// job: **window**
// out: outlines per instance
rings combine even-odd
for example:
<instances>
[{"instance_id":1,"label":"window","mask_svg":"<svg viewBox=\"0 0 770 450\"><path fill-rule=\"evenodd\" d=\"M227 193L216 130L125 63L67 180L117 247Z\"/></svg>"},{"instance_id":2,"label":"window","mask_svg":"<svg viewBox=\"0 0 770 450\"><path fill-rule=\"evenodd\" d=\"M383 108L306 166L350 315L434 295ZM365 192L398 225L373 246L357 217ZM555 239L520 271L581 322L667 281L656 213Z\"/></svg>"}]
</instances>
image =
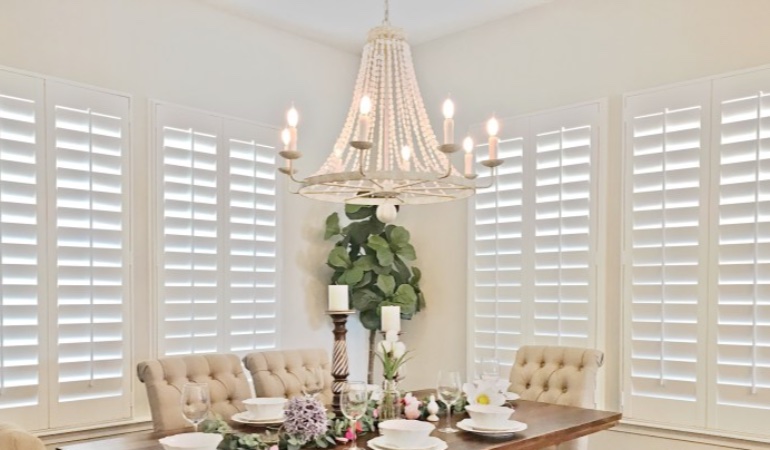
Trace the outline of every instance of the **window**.
<instances>
[{"instance_id":1,"label":"window","mask_svg":"<svg viewBox=\"0 0 770 450\"><path fill-rule=\"evenodd\" d=\"M471 206L472 226L470 248L473 255L470 285L472 300L473 327L470 342L470 363L474 364L484 357L495 357L505 365L512 366L517 348L529 344L591 346L596 344L595 303L596 279L593 259L597 253L596 232L596 192L600 119L603 107L599 102L586 105L502 121L499 154L505 161L493 186L478 192ZM482 172L479 177L481 184L489 181L489 174ZM480 145L478 160L484 159L485 145Z\"/></svg>"},{"instance_id":2,"label":"window","mask_svg":"<svg viewBox=\"0 0 770 450\"><path fill-rule=\"evenodd\" d=\"M694 428L753 434L766 434L770 408L770 221L770 70L763 70L646 93L627 96L625 108L626 133L625 240L625 324L624 413L628 418L673 424Z\"/></svg>"},{"instance_id":3,"label":"window","mask_svg":"<svg viewBox=\"0 0 770 450\"><path fill-rule=\"evenodd\" d=\"M278 132L271 128L156 103L155 110L158 169L159 297L160 354L169 355L223 351L242 352L276 347L277 283L276 150L272 144Z\"/></svg>"},{"instance_id":4,"label":"window","mask_svg":"<svg viewBox=\"0 0 770 450\"><path fill-rule=\"evenodd\" d=\"M129 101L128 97L0 70L0 238L2 246L0 300L0 416L33 430L123 419L130 417L129 376L130 337L126 325L129 280L128 266L127 165Z\"/></svg>"}]
</instances>

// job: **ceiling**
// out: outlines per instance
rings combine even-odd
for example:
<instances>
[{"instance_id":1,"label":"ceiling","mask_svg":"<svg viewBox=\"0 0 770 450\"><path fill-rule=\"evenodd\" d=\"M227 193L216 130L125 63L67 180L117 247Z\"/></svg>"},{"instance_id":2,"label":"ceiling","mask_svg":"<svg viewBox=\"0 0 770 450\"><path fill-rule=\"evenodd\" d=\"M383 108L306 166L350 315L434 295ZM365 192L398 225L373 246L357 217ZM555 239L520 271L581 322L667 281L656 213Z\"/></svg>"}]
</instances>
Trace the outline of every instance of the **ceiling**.
<instances>
[{"instance_id":1,"label":"ceiling","mask_svg":"<svg viewBox=\"0 0 770 450\"><path fill-rule=\"evenodd\" d=\"M368 30L383 21L384 0L198 0L211 6L257 22L275 27L352 52L360 52ZM406 29L411 44L416 45L453 33L489 22L554 0L390 0L390 24Z\"/></svg>"}]
</instances>

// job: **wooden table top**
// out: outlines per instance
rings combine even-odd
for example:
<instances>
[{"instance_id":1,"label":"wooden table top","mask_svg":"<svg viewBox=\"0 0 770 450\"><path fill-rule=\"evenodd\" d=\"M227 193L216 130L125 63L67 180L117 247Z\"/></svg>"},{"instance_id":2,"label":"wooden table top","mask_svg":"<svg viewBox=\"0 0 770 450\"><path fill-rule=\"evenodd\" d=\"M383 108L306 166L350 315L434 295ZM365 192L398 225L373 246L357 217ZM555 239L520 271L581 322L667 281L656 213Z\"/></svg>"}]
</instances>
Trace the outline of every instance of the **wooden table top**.
<instances>
[{"instance_id":1,"label":"wooden table top","mask_svg":"<svg viewBox=\"0 0 770 450\"><path fill-rule=\"evenodd\" d=\"M450 434L434 431L432 435L446 441L450 450L520 450L539 449L610 428L617 424L621 417L621 413L579 408L522 400L512 402L515 409L512 419L526 423L528 429L508 438L488 438L462 431ZM154 432L148 431L126 434L118 437L76 444L59 446L58 450L162 450L162 446L157 442L159 438L179 432ZM362 448L368 440L374 438L375 433L359 436L358 444ZM466 414L453 414L453 423L468 417ZM437 429L445 425L446 418L442 417L437 424ZM341 450L350 444L340 444L336 448ZM239 425L239 429L250 432ZM260 431L253 428L253 432Z\"/></svg>"}]
</instances>

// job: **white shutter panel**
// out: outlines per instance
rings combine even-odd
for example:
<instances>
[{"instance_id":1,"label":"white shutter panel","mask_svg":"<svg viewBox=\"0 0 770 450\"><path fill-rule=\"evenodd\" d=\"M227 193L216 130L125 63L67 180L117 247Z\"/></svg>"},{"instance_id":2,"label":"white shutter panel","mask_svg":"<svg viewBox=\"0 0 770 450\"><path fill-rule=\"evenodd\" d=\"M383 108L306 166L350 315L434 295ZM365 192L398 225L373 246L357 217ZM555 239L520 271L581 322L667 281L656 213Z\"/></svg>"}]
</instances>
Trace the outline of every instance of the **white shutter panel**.
<instances>
[{"instance_id":1,"label":"white shutter panel","mask_svg":"<svg viewBox=\"0 0 770 450\"><path fill-rule=\"evenodd\" d=\"M158 148L160 161L159 181L160 187L161 266L159 300L161 306L160 331L161 354L170 355L215 352L219 350L218 273L218 213L217 152L220 123L215 117L191 113L158 105L156 111Z\"/></svg>"},{"instance_id":2,"label":"white shutter panel","mask_svg":"<svg viewBox=\"0 0 770 450\"><path fill-rule=\"evenodd\" d=\"M231 121L225 121L225 137L227 149L227 182L222 184L228 188L227 217L228 238L227 245L229 288L229 308L227 328L229 334L228 349L234 352L247 352L253 350L274 348L276 344L277 255L276 168L276 148L270 144L276 140L276 130L251 124Z\"/></svg>"},{"instance_id":3,"label":"white shutter panel","mask_svg":"<svg viewBox=\"0 0 770 450\"><path fill-rule=\"evenodd\" d=\"M706 275L705 264L706 211L704 207L708 172L704 157L707 153L709 83L693 85L626 98L625 213L625 314L625 417L685 425L701 425L705 418L704 380L705 376L705 315L699 299L705 298Z\"/></svg>"},{"instance_id":4,"label":"white shutter panel","mask_svg":"<svg viewBox=\"0 0 770 450\"><path fill-rule=\"evenodd\" d=\"M516 350L524 343L522 337L523 231L523 170L524 136L527 130L527 120L503 121L498 152L500 158L505 159L505 164L499 167L498 175L492 187L478 191L473 202L473 240L470 246L473 252L472 288L474 316L473 343L475 364L485 357L493 357L508 367L512 366ZM490 182L488 169L477 164L480 185ZM488 145L481 145L475 150L477 160L487 160Z\"/></svg>"},{"instance_id":5,"label":"white shutter panel","mask_svg":"<svg viewBox=\"0 0 770 450\"><path fill-rule=\"evenodd\" d=\"M13 422L29 429L42 429L48 424L45 410L47 394L41 371L45 369L46 360L43 346L46 342L44 278L41 274L42 263L45 259L42 238L44 218L42 195L44 179L43 164L44 135L43 122L43 80L0 70L0 358L0 420Z\"/></svg>"},{"instance_id":6,"label":"white shutter panel","mask_svg":"<svg viewBox=\"0 0 770 450\"><path fill-rule=\"evenodd\" d=\"M721 429L759 433L766 432L770 421L770 69L716 80L714 84L714 141L715 145L712 199L714 205L712 241L717 251L713 252L712 292L716 302L714 363L715 376L712 394L716 403L715 412L711 426Z\"/></svg>"},{"instance_id":7,"label":"white shutter panel","mask_svg":"<svg viewBox=\"0 0 770 450\"><path fill-rule=\"evenodd\" d=\"M50 175L49 197L50 235L56 242L49 259L56 304L56 332L51 341L55 345L57 366L51 376L55 402L51 403L51 426L56 427L126 418L130 417L130 343L127 326L128 274L128 233L126 175L129 136L128 130L129 100L125 97L48 81L46 85Z\"/></svg>"},{"instance_id":8,"label":"white shutter panel","mask_svg":"<svg viewBox=\"0 0 770 450\"><path fill-rule=\"evenodd\" d=\"M533 304L534 342L543 345L590 347L595 345L594 293L596 289L594 268L596 216L595 203L596 166L594 162L598 138L599 104L592 104L584 107L535 116L532 120L534 186L529 190L534 208L533 227Z\"/></svg>"}]
</instances>

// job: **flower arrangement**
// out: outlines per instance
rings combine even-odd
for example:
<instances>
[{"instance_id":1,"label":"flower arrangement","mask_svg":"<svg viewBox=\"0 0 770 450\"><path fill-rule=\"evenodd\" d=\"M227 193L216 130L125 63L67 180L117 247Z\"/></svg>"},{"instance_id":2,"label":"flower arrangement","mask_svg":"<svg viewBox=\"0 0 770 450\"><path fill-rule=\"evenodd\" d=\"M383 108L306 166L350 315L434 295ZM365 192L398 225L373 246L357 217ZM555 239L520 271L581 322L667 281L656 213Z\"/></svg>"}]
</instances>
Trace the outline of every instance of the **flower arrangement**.
<instances>
[{"instance_id":1,"label":"flower arrangement","mask_svg":"<svg viewBox=\"0 0 770 450\"><path fill-rule=\"evenodd\" d=\"M467 398L469 404L474 404L500 406L506 402L505 392L510 383L506 380L477 380L472 383L464 383L463 390Z\"/></svg>"},{"instance_id":2,"label":"flower arrangement","mask_svg":"<svg viewBox=\"0 0 770 450\"><path fill-rule=\"evenodd\" d=\"M399 341L398 332L392 330L387 332L385 340L380 342L379 350L376 354L378 358L383 364L383 377L389 381L397 381L399 370L408 359L408 353L404 343Z\"/></svg>"},{"instance_id":3,"label":"flower arrangement","mask_svg":"<svg viewBox=\"0 0 770 450\"><path fill-rule=\"evenodd\" d=\"M289 448L299 448L312 441L324 437L328 429L328 420L324 405L317 399L310 397L295 397L289 401L285 414L284 427Z\"/></svg>"}]
</instances>

